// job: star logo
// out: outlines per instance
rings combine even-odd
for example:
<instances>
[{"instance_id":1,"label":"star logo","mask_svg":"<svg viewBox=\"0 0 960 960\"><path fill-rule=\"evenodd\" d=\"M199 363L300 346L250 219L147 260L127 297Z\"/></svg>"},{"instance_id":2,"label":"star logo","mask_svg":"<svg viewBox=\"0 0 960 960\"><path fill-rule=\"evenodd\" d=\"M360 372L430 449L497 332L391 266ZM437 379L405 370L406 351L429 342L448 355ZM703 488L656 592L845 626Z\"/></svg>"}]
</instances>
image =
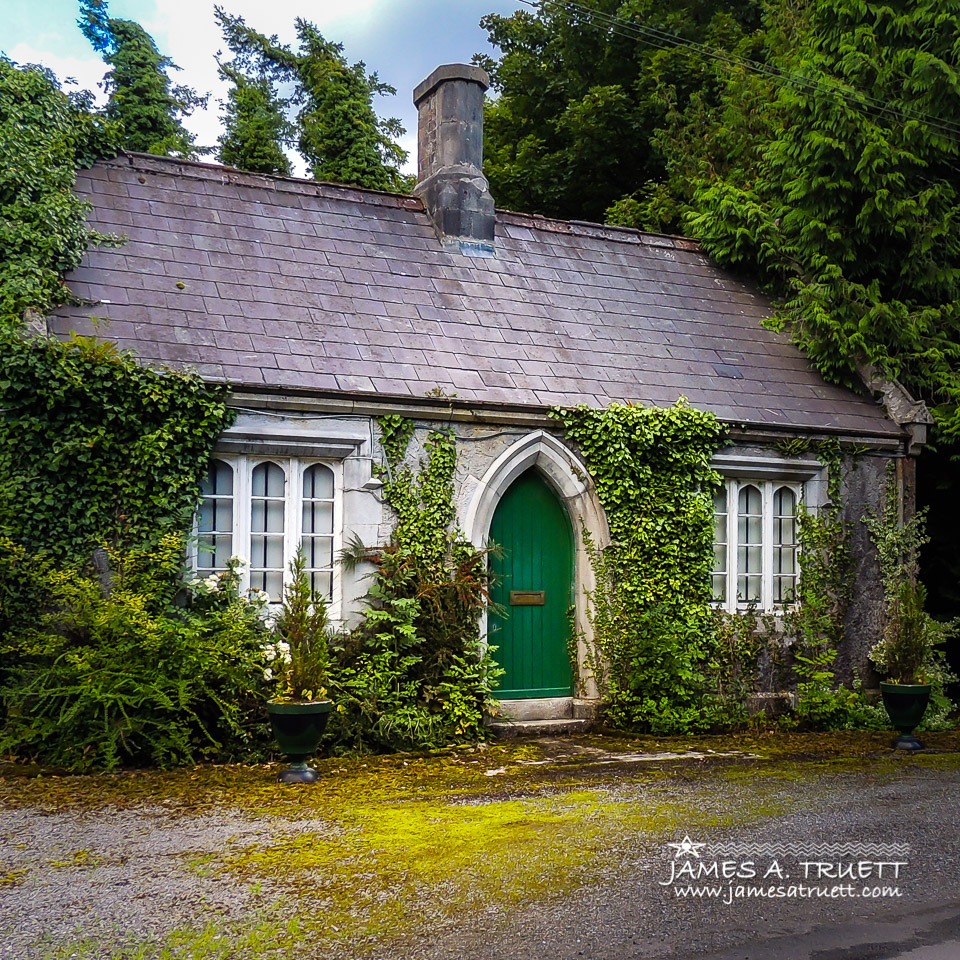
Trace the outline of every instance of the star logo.
<instances>
[{"instance_id":1,"label":"star logo","mask_svg":"<svg viewBox=\"0 0 960 960\"><path fill-rule=\"evenodd\" d=\"M681 842L666 844L670 847L676 849L675 859L679 859L683 855L692 855L698 858L700 857L699 849L705 846L705 843L693 843L689 837L685 835Z\"/></svg>"}]
</instances>

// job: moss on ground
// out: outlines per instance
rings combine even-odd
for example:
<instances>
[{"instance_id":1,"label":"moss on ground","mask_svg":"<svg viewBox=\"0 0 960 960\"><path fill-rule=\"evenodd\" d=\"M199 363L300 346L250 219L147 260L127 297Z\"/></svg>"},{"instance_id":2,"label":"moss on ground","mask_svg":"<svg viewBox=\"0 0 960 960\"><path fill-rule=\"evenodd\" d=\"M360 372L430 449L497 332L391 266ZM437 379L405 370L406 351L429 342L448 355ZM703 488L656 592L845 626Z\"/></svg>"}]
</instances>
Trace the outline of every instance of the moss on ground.
<instances>
[{"instance_id":1,"label":"moss on ground","mask_svg":"<svg viewBox=\"0 0 960 960\"><path fill-rule=\"evenodd\" d=\"M225 958L232 957L362 956L422 931L437 931L468 916L503 915L521 905L543 903L622 873L624 863L662 855L664 841L755 823L790 812L800 802L793 787L798 778L830 784L838 776L892 777L925 767L960 767L960 734L928 734L931 752L910 757L892 754L889 734L840 734L678 738L598 737L453 749L433 754L319 761L322 782L313 786L278 786L273 767L208 767L168 772L129 771L101 776L67 777L41 771L5 772L0 782L0 806L84 812L113 808L158 810L177 818L220 811L271 824L270 837L254 844L240 837L218 852L200 851L182 856L183 870L208 882L237 884L248 893L252 916L241 923L219 923L173 932L163 940L111 946L84 940L48 946L47 957ZM95 867L98 851L74 851L64 870ZM637 755L685 754L681 759L642 760Z\"/></svg>"}]
</instances>

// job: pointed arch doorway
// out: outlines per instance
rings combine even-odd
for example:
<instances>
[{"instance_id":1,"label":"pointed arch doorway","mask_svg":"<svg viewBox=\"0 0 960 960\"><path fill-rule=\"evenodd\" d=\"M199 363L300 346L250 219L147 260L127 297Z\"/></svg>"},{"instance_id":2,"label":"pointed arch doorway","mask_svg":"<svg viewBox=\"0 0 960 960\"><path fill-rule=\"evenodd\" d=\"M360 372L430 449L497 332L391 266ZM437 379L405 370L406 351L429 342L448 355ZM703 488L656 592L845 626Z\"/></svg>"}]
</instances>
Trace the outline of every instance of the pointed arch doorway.
<instances>
[{"instance_id":1,"label":"pointed arch doorway","mask_svg":"<svg viewBox=\"0 0 960 960\"><path fill-rule=\"evenodd\" d=\"M574 543L572 527L566 508L538 470L533 467L520 475L507 489L497 505L490 526L490 539L502 547L503 557L491 557L491 569L495 578L490 597L502 612L491 611L488 621L488 642L498 647L493 656L506 672L495 695L501 700L564 697L572 696L573 682L568 646L570 630L569 611L574 601Z\"/></svg>"}]
</instances>

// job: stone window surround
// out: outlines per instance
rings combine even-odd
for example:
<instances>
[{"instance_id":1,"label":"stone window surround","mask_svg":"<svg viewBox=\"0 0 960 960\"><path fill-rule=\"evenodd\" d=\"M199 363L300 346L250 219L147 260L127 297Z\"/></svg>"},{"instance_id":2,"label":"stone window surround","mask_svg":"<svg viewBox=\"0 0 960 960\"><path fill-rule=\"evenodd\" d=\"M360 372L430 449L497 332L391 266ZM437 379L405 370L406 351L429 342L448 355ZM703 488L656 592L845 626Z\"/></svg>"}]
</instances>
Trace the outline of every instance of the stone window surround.
<instances>
[{"instance_id":1,"label":"stone window surround","mask_svg":"<svg viewBox=\"0 0 960 960\"><path fill-rule=\"evenodd\" d=\"M798 504L811 511L819 509L827 500L827 467L815 458L806 459L786 458L734 450L715 455L711 464L728 482L727 534L728 540L727 569L728 585L726 602L713 604L716 608L732 613L746 609L749 605L736 599L737 571L736 565L738 516L737 491L750 484L759 488L763 497L763 534L762 538L763 560L763 573L761 601L757 606L759 611L778 614L786 608L773 604L773 548L772 505L773 492L781 486L786 486L798 495Z\"/></svg>"},{"instance_id":2,"label":"stone window surround","mask_svg":"<svg viewBox=\"0 0 960 960\"><path fill-rule=\"evenodd\" d=\"M302 486L304 470L315 464L321 464L332 471L334 484L333 509L333 558L332 595L329 601L329 617L335 621L340 619L343 604L342 587L339 566L335 561L343 545L343 478L342 461L338 460L291 456L270 452L255 454L238 454L216 450L211 458L229 464L233 470L233 555L242 557L246 562L241 571L241 593L250 587L249 549L251 536L252 476L254 468L262 463L270 462L278 464L285 472L284 557L284 584L289 582L289 564L300 540L300 528L302 524ZM191 566L197 567L197 525L195 520L193 544L190 557ZM271 605L278 604L280 599L271 597Z\"/></svg>"}]
</instances>

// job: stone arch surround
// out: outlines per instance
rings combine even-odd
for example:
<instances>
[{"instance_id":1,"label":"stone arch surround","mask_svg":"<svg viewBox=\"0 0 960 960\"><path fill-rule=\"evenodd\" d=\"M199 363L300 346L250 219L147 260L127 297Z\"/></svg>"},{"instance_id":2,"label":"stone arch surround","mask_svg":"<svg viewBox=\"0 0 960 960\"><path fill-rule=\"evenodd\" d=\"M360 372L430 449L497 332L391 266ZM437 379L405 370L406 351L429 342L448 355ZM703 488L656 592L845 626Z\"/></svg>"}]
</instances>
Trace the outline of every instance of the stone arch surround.
<instances>
[{"instance_id":1,"label":"stone arch surround","mask_svg":"<svg viewBox=\"0 0 960 960\"><path fill-rule=\"evenodd\" d=\"M584 533L588 534L594 545L601 549L610 543L609 527L584 463L561 441L542 429L522 437L497 457L480 478L471 496L462 527L468 539L479 547L487 542L494 513L503 495L517 478L531 468L536 468L556 493L569 514L574 536L575 620L578 633L589 643L592 638L592 628L587 614L588 594L595 588L595 576L586 548ZM597 689L587 665L587 646L582 639L578 645L579 695L588 699L597 698ZM480 628L486 637L486 615Z\"/></svg>"}]
</instances>

